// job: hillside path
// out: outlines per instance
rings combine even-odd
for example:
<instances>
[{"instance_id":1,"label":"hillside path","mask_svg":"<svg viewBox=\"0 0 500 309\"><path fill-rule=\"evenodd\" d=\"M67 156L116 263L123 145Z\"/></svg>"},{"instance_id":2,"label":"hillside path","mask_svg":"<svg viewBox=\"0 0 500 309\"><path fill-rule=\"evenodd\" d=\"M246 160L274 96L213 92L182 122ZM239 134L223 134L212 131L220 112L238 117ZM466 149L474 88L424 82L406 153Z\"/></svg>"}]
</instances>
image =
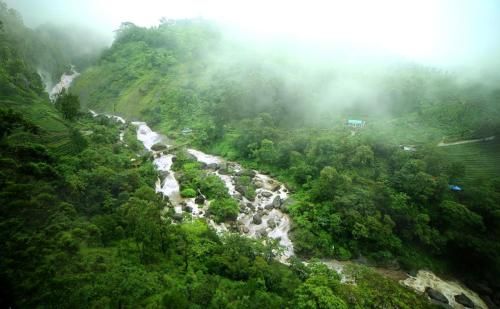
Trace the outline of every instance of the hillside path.
<instances>
[{"instance_id":1,"label":"hillside path","mask_svg":"<svg viewBox=\"0 0 500 309\"><path fill-rule=\"evenodd\" d=\"M448 146L464 144L480 142L489 141L494 139L495 137L496 136L492 136L483 138L476 139L464 140L455 142L447 143L442 142L442 141L437 144L438 147L444 147Z\"/></svg>"}]
</instances>

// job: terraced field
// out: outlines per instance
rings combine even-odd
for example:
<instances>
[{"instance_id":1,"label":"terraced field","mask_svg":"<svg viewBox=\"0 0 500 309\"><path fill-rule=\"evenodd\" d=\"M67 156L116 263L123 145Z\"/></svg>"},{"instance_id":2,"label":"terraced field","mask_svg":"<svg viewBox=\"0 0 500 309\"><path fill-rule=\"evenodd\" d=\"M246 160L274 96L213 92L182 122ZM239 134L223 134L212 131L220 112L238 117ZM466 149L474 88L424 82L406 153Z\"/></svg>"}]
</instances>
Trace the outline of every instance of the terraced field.
<instances>
[{"instance_id":1,"label":"terraced field","mask_svg":"<svg viewBox=\"0 0 500 309\"><path fill-rule=\"evenodd\" d=\"M450 157L453 160L459 161L464 163L466 167L466 176L464 181L483 178L500 177L500 139L497 138L491 141L482 142L467 144L448 146L443 149Z\"/></svg>"}]
</instances>

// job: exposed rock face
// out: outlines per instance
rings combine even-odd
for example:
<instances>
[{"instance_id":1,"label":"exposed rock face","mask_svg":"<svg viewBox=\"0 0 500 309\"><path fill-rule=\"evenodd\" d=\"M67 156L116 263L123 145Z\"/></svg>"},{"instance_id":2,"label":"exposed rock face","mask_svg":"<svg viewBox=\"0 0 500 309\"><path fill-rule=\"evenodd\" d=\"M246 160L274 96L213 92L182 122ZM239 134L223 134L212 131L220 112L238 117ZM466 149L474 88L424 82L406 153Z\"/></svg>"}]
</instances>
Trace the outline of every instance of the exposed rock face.
<instances>
[{"instance_id":1,"label":"exposed rock face","mask_svg":"<svg viewBox=\"0 0 500 309\"><path fill-rule=\"evenodd\" d=\"M448 299L440 292L431 288L432 287L426 287L425 292L430 298L436 301L443 303L448 304Z\"/></svg>"},{"instance_id":2,"label":"exposed rock face","mask_svg":"<svg viewBox=\"0 0 500 309\"><path fill-rule=\"evenodd\" d=\"M475 308L475 305L473 301L463 293L459 294L461 295L455 295L454 297L456 302L468 308Z\"/></svg>"},{"instance_id":3,"label":"exposed rock face","mask_svg":"<svg viewBox=\"0 0 500 309\"><path fill-rule=\"evenodd\" d=\"M276 223L274 219L275 218L270 218L267 222L268 227L272 229L274 229L276 227Z\"/></svg>"},{"instance_id":4,"label":"exposed rock face","mask_svg":"<svg viewBox=\"0 0 500 309\"><path fill-rule=\"evenodd\" d=\"M252 222L257 225L258 225L262 223L262 219L260 215L259 214L255 214L253 217L253 221Z\"/></svg>"}]
</instances>

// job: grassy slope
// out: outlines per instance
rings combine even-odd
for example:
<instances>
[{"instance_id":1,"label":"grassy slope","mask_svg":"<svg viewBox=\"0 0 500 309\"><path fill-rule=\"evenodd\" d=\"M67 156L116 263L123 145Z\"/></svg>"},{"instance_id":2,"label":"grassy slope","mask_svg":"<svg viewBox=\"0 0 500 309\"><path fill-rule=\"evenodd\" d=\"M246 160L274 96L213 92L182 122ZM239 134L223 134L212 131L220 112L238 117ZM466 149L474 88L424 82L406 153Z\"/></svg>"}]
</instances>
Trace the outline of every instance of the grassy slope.
<instances>
[{"instance_id":1,"label":"grassy slope","mask_svg":"<svg viewBox=\"0 0 500 309\"><path fill-rule=\"evenodd\" d=\"M465 163L466 175L464 181L470 181L474 179L491 178L500 176L500 142L497 138L491 141L466 144L443 147L443 149L451 159Z\"/></svg>"}]
</instances>

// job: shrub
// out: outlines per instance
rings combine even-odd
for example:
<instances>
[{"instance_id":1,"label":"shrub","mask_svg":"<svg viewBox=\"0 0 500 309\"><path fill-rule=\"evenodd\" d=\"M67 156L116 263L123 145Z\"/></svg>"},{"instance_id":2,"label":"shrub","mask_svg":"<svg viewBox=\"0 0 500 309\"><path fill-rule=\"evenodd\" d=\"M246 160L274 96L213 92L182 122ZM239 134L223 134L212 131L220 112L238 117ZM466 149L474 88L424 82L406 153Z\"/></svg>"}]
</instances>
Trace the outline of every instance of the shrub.
<instances>
[{"instance_id":1,"label":"shrub","mask_svg":"<svg viewBox=\"0 0 500 309\"><path fill-rule=\"evenodd\" d=\"M218 199L213 201L210 206L210 212L216 222L218 223L229 220L236 220L239 210L238 203L234 199L230 198L225 198L223 199Z\"/></svg>"},{"instance_id":2,"label":"shrub","mask_svg":"<svg viewBox=\"0 0 500 309\"><path fill-rule=\"evenodd\" d=\"M186 188L181 191L181 196L185 198L191 198L196 197L197 194L195 190L191 188Z\"/></svg>"}]
</instances>

